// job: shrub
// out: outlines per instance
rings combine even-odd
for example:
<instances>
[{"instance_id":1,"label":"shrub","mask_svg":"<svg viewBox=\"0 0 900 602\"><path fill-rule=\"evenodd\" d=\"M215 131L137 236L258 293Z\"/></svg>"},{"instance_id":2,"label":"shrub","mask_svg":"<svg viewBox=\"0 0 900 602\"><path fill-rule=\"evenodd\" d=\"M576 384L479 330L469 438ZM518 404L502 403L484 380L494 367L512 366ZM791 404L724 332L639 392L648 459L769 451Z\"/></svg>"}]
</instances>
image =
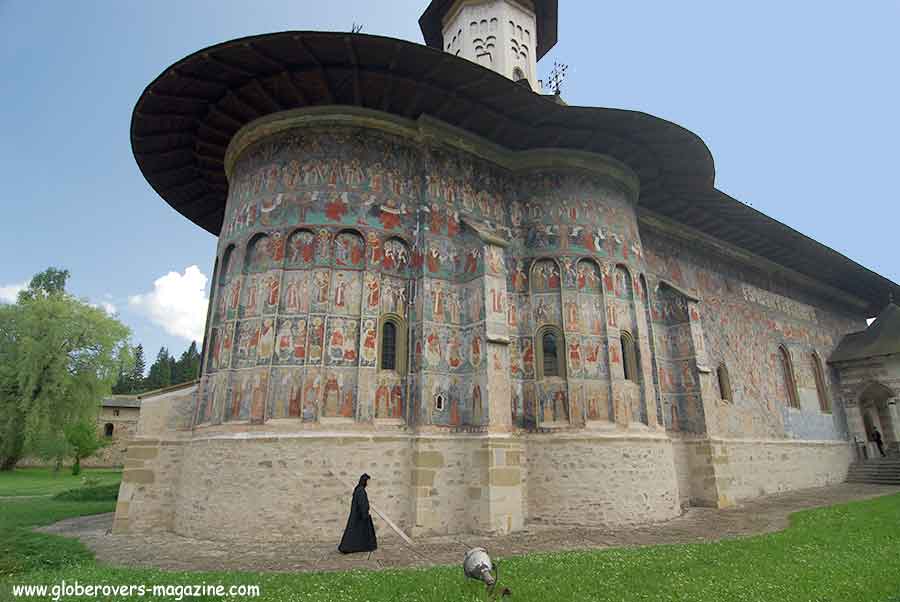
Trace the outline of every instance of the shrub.
<instances>
[{"instance_id":1,"label":"shrub","mask_svg":"<svg viewBox=\"0 0 900 602\"><path fill-rule=\"evenodd\" d=\"M64 501L114 501L118 499L119 484L84 487L64 491L55 495L52 499Z\"/></svg>"}]
</instances>

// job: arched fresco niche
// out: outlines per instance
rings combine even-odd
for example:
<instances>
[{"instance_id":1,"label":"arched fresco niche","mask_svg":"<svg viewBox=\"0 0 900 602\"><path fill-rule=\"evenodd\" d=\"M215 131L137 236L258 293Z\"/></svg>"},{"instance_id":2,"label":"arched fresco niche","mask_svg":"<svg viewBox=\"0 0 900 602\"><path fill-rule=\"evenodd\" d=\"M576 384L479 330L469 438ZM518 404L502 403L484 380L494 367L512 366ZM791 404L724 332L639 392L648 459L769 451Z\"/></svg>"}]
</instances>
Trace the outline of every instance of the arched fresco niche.
<instances>
[{"instance_id":1,"label":"arched fresco niche","mask_svg":"<svg viewBox=\"0 0 900 602\"><path fill-rule=\"evenodd\" d=\"M376 368L374 397L371 401L371 413L376 420L401 422L407 418L407 373L409 358L409 316L411 256L409 245L399 237L391 237L378 244L374 236L367 237L370 266L380 271L380 276L367 273L363 283L364 311L375 311L378 315L364 321L363 351L370 356L365 359L365 365Z\"/></svg>"},{"instance_id":2,"label":"arched fresco niche","mask_svg":"<svg viewBox=\"0 0 900 602\"><path fill-rule=\"evenodd\" d=\"M530 343L533 347L535 380L534 385L537 416L539 423L548 425L568 423L569 419L568 378L574 368L566 363L570 352L564 332L561 291L562 285L562 272L554 259L542 258L535 261L531 268L531 321L533 329ZM548 373L549 364L544 361L549 357L556 358L555 369ZM580 370L580 350L576 359ZM527 402L528 391L523 391Z\"/></svg>"},{"instance_id":3,"label":"arched fresco niche","mask_svg":"<svg viewBox=\"0 0 900 602\"><path fill-rule=\"evenodd\" d=\"M301 269L310 267L314 264L317 244L316 236L311 230L305 229L300 229L295 231L289 236L287 244L287 261L285 267L289 269Z\"/></svg>"},{"instance_id":4,"label":"arched fresco niche","mask_svg":"<svg viewBox=\"0 0 900 602\"><path fill-rule=\"evenodd\" d=\"M365 264L366 246L362 236L357 232L349 230L345 230L338 233L334 240L334 249L333 254L335 267L342 268L362 269Z\"/></svg>"},{"instance_id":5,"label":"arched fresco niche","mask_svg":"<svg viewBox=\"0 0 900 602\"><path fill-rule=\"evenodd\" d=\"M620 333L619 357L622 363L624 378L623 398L622 402L630 421L648 423L646 405L644 398L645 390L641 365L642 361L639 346L639 327L633 277L624 265L617 265L613 273L613 286L614 322Z\"/></svg>"}]
</instances>

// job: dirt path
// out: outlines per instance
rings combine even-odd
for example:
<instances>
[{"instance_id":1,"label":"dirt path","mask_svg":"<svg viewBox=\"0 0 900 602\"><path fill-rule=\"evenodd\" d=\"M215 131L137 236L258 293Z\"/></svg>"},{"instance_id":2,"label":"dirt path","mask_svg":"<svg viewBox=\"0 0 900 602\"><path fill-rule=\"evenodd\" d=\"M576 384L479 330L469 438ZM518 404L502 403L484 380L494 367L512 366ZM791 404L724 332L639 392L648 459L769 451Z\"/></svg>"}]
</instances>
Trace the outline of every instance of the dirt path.
<instances>
[{"instance_id":1,"label":"dirt path","mask_svg":"<svg viewBox=\"0 0 900 602\"><path fill-rule=\"evenodd\" d=\"M190 539L170 533L113 535L108 533L112 523L112 514L68 519L38 530L78 538L94 551L100 563L116 566L151 567L173 570L312 571L414 567L460 563L466 550L476 546L483 546L496 558L535 552L688 543L746 536L780 530L787 527L789 514L802 509L825 506L900 492L900 487L854 484L842 484L825 488L810 489L755 499L725 510L690 508L680 517L664 523L612 529L531 525L525 530L507 536L493 537L472 535L436 537L417 539L413 550L392 533L381 533L378 550L368 558L366 554L340 555L334 545L289 542L261 542L237 545L233 543Z\"/></svg>"}]
</instances>

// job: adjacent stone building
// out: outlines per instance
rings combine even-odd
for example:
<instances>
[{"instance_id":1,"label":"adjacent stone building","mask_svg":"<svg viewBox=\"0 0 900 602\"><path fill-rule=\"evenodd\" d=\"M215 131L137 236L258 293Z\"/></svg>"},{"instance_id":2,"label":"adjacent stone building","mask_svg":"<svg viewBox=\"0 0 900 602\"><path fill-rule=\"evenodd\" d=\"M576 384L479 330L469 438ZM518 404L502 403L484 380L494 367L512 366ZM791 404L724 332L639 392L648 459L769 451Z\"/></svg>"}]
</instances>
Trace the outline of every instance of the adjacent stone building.
<instances>
[{"instance_id":1,"label":"adjacent stone building","mask_svg":"<svg viewBox=\"0 0 900 602\"><path fill-rule=\"evenodd\" d=\"M89 467L124 467L128 443L136 436L138 420L140 413L140 401L137 396L125 395L114 395L102 400L97 420L98 434L109 444L94 455L82 461L82 465Z\"/></svg>"},{"instance_id":2,"label":"adjacent stone building","mask_svg":"<svg viewBox=\"0 0 900 602\"><path fill-rule=\"evenodd\" d=\"M148 86L135 108L131 133L136 160L151 185L176 210L219 237L200 383L144 398L137 436L130 446L115 520L118 531L168 529L197 538L336 540L347 516L347 481L368 471L372 501L411 534L515 531L529 521L618 525L670 519L686 504L725 506L757 495L842 481L855 451L850 442L860 431L851 390L827 361L846 334L860 331L898 286L715 189L713 158L702 140L682 127L639 112L566 105L537 91L536 63L556 42L556 0L433 0L420 21L429 48L394 39L349 33L285 32L226 42L180 60ZM895 398L898 384L875 369L856 377L864 389L877 380L879 395Z\"/></svg>"}]
</instances>

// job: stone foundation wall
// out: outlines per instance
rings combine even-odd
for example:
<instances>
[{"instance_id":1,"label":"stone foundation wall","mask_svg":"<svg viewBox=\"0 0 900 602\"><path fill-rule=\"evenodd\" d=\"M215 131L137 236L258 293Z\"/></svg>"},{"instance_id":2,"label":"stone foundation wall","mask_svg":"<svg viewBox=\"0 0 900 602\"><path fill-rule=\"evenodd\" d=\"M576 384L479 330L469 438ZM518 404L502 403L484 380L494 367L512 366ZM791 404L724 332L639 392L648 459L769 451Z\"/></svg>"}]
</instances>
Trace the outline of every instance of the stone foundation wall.
<instances>
[{"instance_id":1,"label":"stone foundation wall","mask_svg":"<svg viewBox=\"0 0 900 602\"><path fill-rule=\"evenodd\" d=\"M713 439L711 443L713 464L715 469L720 505L725 506L741 500L799 489L824 486L842 482L846 479L853 452L849 443L842 441L819 441L735 440Z\"/></svg>"},{"instance_id":2,"label":"stone foundation wall","mask_svg":"<svg viewBox=\"0 0 900 602\"><path fill-rule=\"evenodd\" d=\"M182 535L204 539L247 541L264 541L288 538L300 541L339 541L349 513L352 490L364 471L373 477L368 487L369 499L404 531L411 526L412 510L408 494L412 443L408 436L389 436L324 433L292 436L221 436L193 440L186 448L181 480L184 484L177 498L174 530ZM372 512L378 532L385 533L390 529Z\"/></svg>"},{"instance_id":3,"label":"stone foundation wall","mask_svg":"<svg viewBox=\"0 0 900 602\"><path fill-rule=\"evenodd\" d=\"M711 444L708 438L676 438L672 440L673 455L679 493L679 502L682 507L689 506L718 507L718 493L716 485L716 477L712 459Z\"/></svg>"},{"instance_id":4,"label":"stone foundation wall","mask_svg":"<svg viewBox=\"0 0 900 602\"><path fill-rule=\"evenodd\" d=\"M180 481L180 471L183 458L183 441L163 441L151 439L136 439L130 443L127 454L117 504L113 528L117 533L130 530L139 531L173 530L175 517L175 501Z\"/></svg>"},{"instance_id":5,"label":"stone foundation wall","mask_svg":"<svg viewBox=\"0 0 900 602\"><path fill-rule=\"evenodd\" d=\"M671 442L667 437L651 434L636 434L632 436L589 434L560 435L535 435L527 437L527 515L529 521L593 525L617 525L668 520L680 514L678 490Z\"/></svg>"}]
</instances>

